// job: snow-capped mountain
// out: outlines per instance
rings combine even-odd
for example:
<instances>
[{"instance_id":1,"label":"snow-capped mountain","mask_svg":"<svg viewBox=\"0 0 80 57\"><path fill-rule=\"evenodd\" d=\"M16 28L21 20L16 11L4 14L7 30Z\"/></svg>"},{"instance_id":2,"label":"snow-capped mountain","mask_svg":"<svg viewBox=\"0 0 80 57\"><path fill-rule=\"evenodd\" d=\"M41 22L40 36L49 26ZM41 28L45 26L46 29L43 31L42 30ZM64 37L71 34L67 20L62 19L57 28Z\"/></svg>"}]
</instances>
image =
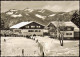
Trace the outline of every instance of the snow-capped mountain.
<instances>
[{"instance_id":1,"label":"snow-capped mountain","mask_svg":"<svg viewBox=\"0 0 80 57\"><path fill-rule=\"evenodd\" d=\"M22 17L22 15L23 14L19 13L19 10L13 9L10 10L6 12L5 13L11 17L15 17L14 18L18 17Z\"/></svg>"},{"instance_id":2,"label":"snow-capped mountain","mask_svg":"<svg viewBox=\"0 0 80 57\"><path fill-rule=\"evenodd\" d=\"M40 14L35 14L35 16L39 18L44 19L46 18L46 16L38 15Z\"/></svg>"},{"instance_id":3,"label":"snow-capped mountain","mask_svg":"<svg viewBox=\"0 0 80 57\"><path fill-rule=\"evenodd\" d=\"M26 11L31 12L35 10L27 8L23 10Z\"/></svg>"},{"instance_id":4,"label":"snow-capped mountain","mask_svg":"<svg viewBox=\"0 0 80 57\"><path fill-rule=\"evenodd\" d=\"M52 12L52 11L46 9L29 9L29 8L27 8L23 10L11 9L10 10L2 13L1 13L1 20L3 20L5 24L4 24L5 28L12 26L13 25L17 24L18 23L23 21L36 21L45 25L47 25L49 22L57 20L57 19L60 19L65 21L68 21L71 20L71 17L72 17L73 11L70 12ZM64 16L64 17L61 16ZM65 18L64 17L65 17Z\"/></svg>"},{"instance_id":5,"label":"snow-capped mountain","mask_svg":"<svg viewBox=\"0 0 80 57\"><path fill-rule=\"evenodd\" d=\"M19 14L17 15L13 14L13 15L10 16L13 17L21 17L23 15Z\"/></svg>"},{"instance_id":6,"label":"snow-capped mountain","mask_svg":"<svg viewBox=\"0 0 80 57\"><path fill-rule=\"evenodd\" d=\"M52 14L50 15L48 16L50 17L55 16L57 14Z\"/></svg>"}]
</instances>

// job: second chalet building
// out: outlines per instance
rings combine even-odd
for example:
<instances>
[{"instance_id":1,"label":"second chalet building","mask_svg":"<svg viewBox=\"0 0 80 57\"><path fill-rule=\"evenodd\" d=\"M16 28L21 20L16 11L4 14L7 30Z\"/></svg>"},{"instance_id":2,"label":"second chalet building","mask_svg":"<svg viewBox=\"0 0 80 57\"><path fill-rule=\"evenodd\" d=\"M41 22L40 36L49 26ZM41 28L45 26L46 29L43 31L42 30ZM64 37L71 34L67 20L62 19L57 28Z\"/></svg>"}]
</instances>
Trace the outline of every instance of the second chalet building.
<instances>
[{"instance_id":1,"label":"second chalet building","mask_svg":"<svg viewBox=\"0 0 80 57\"><path fill-rule=\"evenodd\" d=\"M48 27L49 33L51 37L56 37L57 35L57 27L59 26L61 26L59 27L64 26L64 38L67 39L73 39L71 38L79 39L79 29L74 23L70 21L66 22L61 23L63 24L57 23L57 21L54 21L50 23L49 22ZM60 31L63 31L61 27Z\"/></svg>"},{"instance_id":2,"label":"second chalet building","mask_svg":"<svg viewBox=\"0 0 80 57\"><path fill-rule=\"evenodd\" d=\"M43 36L43 31L45 26L39 23L31 21L27 22L22 22L12 26L12 27L9 28L13 29L13 33L18 35L22 35L27 36L25 35L30 35Z\"/></svg>"}]
</instances>

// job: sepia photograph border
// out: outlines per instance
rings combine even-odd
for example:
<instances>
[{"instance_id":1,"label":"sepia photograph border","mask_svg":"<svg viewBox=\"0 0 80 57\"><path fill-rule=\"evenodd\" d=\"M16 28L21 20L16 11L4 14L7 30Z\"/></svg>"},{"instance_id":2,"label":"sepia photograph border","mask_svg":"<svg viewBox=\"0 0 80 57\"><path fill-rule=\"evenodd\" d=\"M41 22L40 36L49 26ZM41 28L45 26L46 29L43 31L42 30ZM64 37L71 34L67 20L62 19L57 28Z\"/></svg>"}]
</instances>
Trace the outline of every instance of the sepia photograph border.
<instances>
[{"instance_id":1,"label":"sepia photograph border","mask_svg":"<svg viewBox=\"0 0 80 57\"><path fill-rule=\"evenodd\" d=\"M45 1L79 1L79 5L80 5L80 1L79 0L2 0L0 1L0 27L1 27L1 1L44 1L45 2ZM0 55L1 57L42 57L42 56L1 56L1 52L0 52ZM44 56L44 57L78 57L78 56ZM0 50L1 50L1 38L0 38ZM79 45L80 45L80 38L79 38ZM80 10L80 7L79 7L79 10ZM1 33L1 30L0 30L0 33ZM79 46L79 49L80 49L80 46ZM80 50L79 50L79 53L80 53ZM2 36L0 35L0 37ZM80 11L79 14L80 14ZM80 34L79 37L80 37ZM80 54L79 55L80 56ZM80 23L79 23L80 24Z\"/></svg>"}]
</instances>

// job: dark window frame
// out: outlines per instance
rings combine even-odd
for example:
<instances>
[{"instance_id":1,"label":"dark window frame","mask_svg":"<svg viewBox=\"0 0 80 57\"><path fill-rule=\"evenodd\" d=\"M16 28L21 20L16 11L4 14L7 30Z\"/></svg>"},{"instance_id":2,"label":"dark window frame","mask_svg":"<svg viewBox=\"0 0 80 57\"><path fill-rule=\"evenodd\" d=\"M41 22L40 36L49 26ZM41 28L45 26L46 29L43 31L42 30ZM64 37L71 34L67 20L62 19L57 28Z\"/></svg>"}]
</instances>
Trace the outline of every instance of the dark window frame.
<instances>
[{"instance_id":1,"label":"dark window frame","mask_svg":"<svg viewBox=\"0 0 80 57\"><path fill-rule=\"evenodd\" d=\"M66 33L66 35L72 35L72 33Z\"/></svg>"},{"instance_id":2,"label":"dark window frame","mask_svg":"<svg viewBox=\"0 0 80 57\"><path fill-rule=\"evenodd\" d=\"M28 32L34 32L34 30L28 30Z\"/></svg>"}]
</instances>

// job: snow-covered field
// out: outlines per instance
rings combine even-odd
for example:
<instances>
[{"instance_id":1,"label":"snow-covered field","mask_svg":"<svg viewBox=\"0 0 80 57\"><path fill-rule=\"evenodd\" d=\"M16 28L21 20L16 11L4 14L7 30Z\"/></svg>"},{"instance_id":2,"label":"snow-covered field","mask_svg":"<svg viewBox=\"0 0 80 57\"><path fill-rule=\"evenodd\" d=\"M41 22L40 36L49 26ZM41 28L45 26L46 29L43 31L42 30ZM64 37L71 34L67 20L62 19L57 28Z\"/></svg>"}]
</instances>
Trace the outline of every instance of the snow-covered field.
<instances>
[{"instance_id":1,"label":"snow-covered field","mask_svg":"<svg viewBox=\"0 0 80 57\"><path fill-rule=\"evenodd\" d=\"M40 51L39 50L38 45L34 40L25 38L23 37L1 37L1 55L4 56L22 56L22 49L24 49L24 56L39 56L40 55ZM4 39L6 39L6 42L4 42Z\"/></svg>"},{"instance_id":2,"label":"snow-covered field","mask_svg":"<svg viewBox=\"0 0 80 57\"><path fill-rule=\"evenodd\" d=\"M26 37L1 37L1 55L4 56L2 55L7 56L22 56L22 49L24 49L24 56L40 56L41 54L39 46L38 42L39 43L43 46L44 56L79 56L79 41L77 40L64 40L64 46L62 46L64 47L60 46L60 41L56 39L52 39L47 36L42 37L38 36L37 37L36 35L35 40L24 38ZM6 39L6 42L4 42L4 39ZM37 44L36 41L36 40L38 40Z\"/></svg>"},{"instance_id":3,"label":"snow-covered field","mask_svg":"<svg viewBox=\"0 0 80 57\"><path fill-rule=\"evenodd\" d=\"M52 39L47 36L43 37L36 37L36 41L38 38L38 40L43 46L43 48L45 56L79 56L79 40L64 40L63 43L64 41L64 46L62 46L64 47L60 46L60 41L56 39Z\"/></svg>"}]
</instances>

